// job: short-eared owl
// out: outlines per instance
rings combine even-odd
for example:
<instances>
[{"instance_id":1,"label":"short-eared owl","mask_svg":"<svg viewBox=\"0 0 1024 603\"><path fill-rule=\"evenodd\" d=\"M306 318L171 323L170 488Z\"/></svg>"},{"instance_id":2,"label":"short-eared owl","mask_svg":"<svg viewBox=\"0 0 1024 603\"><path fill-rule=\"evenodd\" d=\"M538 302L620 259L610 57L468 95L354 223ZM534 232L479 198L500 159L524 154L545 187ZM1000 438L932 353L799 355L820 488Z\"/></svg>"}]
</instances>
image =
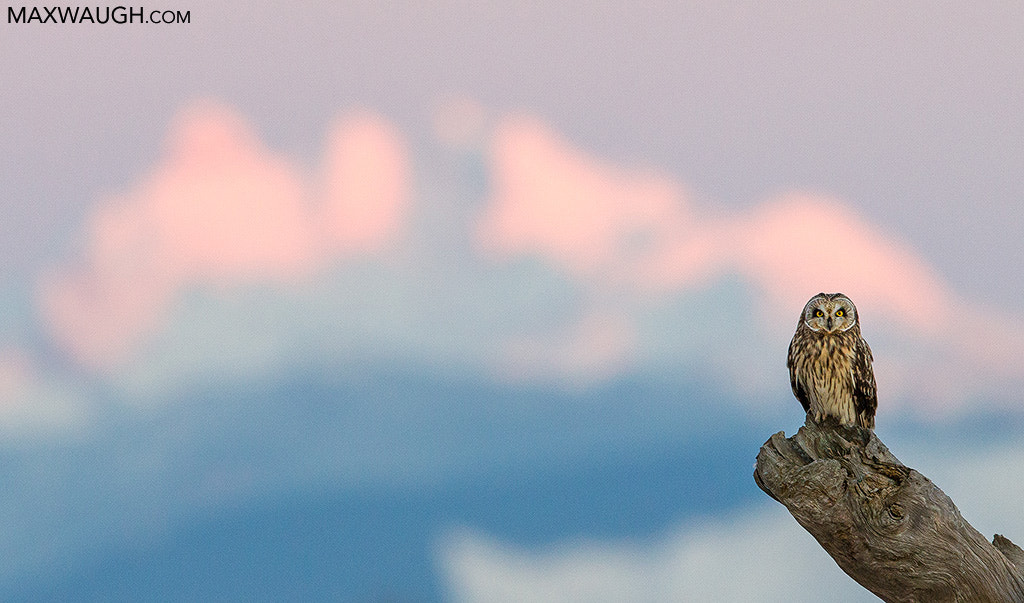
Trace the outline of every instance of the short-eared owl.
<instances>
[{"instance_id":1,"label":"short-eared owl","mask_svg":"<svg viewBox=\"0 0 1024 603\"><path fill-rule=\"evenodd\" d=\"M825 416L833 417L843 424L854 424L873 429L877 403L876 386L872 368L872 352L862 337L856 307L848 297L840 293L820 293L808 301L803 310L789 348L787 361L793 393L813 419L819 422Z\"/></svg>"}]
</instances>

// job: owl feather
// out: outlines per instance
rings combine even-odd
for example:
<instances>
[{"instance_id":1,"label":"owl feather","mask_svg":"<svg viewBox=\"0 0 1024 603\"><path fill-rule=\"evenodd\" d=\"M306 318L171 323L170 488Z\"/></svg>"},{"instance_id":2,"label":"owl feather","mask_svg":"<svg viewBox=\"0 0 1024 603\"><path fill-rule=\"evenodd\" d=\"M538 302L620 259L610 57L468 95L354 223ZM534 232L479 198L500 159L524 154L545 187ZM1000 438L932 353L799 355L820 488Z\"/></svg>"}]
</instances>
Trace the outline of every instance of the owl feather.
<instances>
[{"instance_id":1,"label":"owl feather","mask_svg":"<svg viewBox=\"0 0 1024 603\"><path fill-rule=\"evenodd\" d=\"M842 424L858 425L873 430L877 399L876 386L872 366L873 357L870 348L861 335L859 315L851 299L840 293L819 293L805 305L789 348L787 360L792 388L795 396L812 419L819 422L826 417L832 417Z\"/></svg>"}]
</instances>

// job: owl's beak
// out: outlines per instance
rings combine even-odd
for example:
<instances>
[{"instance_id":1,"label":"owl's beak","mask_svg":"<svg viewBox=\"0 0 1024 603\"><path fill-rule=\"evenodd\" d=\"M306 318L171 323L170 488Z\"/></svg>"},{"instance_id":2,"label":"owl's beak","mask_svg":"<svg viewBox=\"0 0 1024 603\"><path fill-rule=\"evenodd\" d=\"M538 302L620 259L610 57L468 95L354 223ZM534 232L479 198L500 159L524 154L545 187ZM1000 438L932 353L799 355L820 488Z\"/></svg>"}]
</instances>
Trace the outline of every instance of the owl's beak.
<instances>
[{"instance_id":1,"label":"owl's beak","mask_svg":"<svg viewBox=\"0 0 1024 603\"><path fill-rule=\"evenodd\" d=\"M826 329L831 332L833 329L833 319L830 315L826 320Z\"/></svg>"}]
</instances>

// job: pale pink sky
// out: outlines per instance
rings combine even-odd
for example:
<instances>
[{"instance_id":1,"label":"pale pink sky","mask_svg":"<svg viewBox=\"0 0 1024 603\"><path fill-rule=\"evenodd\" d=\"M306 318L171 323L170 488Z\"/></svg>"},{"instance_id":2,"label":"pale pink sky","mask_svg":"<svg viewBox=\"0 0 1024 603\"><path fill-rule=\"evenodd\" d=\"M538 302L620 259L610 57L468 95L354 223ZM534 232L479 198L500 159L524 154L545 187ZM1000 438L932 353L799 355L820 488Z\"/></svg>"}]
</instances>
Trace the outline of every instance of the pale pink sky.
<instances>
[{"instance_id":1,"label":"pale pink sky","mask_svg":"<svg viewBox=\"0 0 1024 603\"><path fill-rule=\"evenodd\" d=\"M0 177L7 193L0 203L0 284L22 295L30 282L42 328L75 362L92 367L114 366L165 325L169 311L187 289L268 283L281 287L353 256L376 253L411 233L415 214L447 194L446 216L474 216L473 224L453 224L486 266L520 255L538 256L592 296L603 287L612 293L584 308L554 349L575 350L570 341L604 341L592 364L612 373L635 357L634 309L617 307L617 294L649 299L695 291L732 275L764 292L780 321L793 322L792 309L821 289L844 290L869 314L1014 375L1017 332L1000 308L1024 296L1024 205L1024 113L1024 44L1019 36L1024 7L1007 4L976 10L954 3L822 6L815 2L708 5L680 3L480 5L444 1L394 11L374 2L287 4L227 2L195 10L189 27L99 29L6 27L0 38L0 81L7 83L0 125ZM450 123L434 109L451 97L467 99L472 124ZM476 152L484 173L469 175L452 166ZM452 176L466 179L443 191L416 188ZM440 141L431 129L440 122L449 135Z\"/></svg>"},{"instance_id":2,"label":"pale pink sky","mask_svg":"<svg viewBox=\"0 0 1024 603\"><path fill-rule=\"evenodd\" d=\"M1009 305L1024 296L1024 247L1019 242L1024 226L1024 144L1024 40L1024 5L1010 2L968 6L958 2L850 3L825 7L814 1L719 3L654 2L645 4L552 2L469 5L448 0L400 8L373 2L230 2L191 7L193 23L182 27L4 27L0 40L0 80L5 83L0 145L9 151L0 164L6 195L0 206L0 278L24 277L72 251L71 235L110 191L125 190L157 160L168 121L197 98L219 98L242 112L267 143L303 165L321 156L324 133L336 117L355 108L381 114L411 139L423 142L433 106L454 94L472 98L502 116L513 113L533 115L574 142L621 165L654 166L720 209L744 209L790 190L807 190L838 199L921 252L957 287Z\"/></svg>"}]
</instances>

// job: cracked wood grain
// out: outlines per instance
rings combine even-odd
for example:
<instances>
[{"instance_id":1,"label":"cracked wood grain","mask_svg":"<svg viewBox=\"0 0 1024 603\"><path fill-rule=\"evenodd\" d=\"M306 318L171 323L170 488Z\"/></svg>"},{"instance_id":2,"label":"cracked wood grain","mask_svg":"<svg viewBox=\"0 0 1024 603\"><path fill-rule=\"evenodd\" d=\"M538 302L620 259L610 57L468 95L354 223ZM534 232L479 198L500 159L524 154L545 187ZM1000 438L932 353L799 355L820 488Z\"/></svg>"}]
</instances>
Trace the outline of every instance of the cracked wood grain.
<instances>
[{"instance_id":1,"label":"cracked wood grain","mask_svg":"<svg viewBox=\"0 0 1024 603\"><path fill-rule=\"evenodd\" d=\"M773 435L760 449L753 478L763 491L786 507L801 526L809 532L848 575L883 600L891 602L999 602L1024 603L1024 550L999 534L990 543L962 517L951 499L924 475L902 464L870 430L855 426L842 426L827 420L820 425L810 419L789 439L782 431Z\"/></svg>"}]
</instances>

